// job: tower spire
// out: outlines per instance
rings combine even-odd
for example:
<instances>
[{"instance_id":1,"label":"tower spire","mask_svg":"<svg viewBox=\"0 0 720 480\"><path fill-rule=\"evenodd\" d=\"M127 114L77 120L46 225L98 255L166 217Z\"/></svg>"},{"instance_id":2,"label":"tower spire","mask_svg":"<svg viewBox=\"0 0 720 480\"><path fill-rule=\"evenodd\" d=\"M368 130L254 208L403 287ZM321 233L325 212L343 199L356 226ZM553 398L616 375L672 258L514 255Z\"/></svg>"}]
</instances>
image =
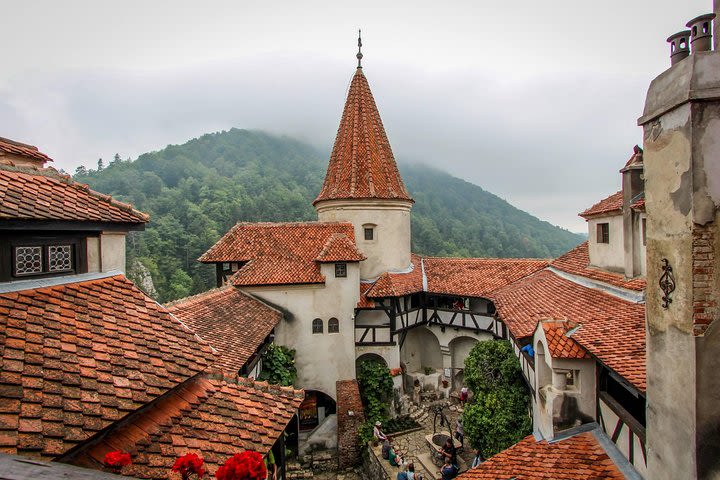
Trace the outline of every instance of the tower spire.
<instances>
[{"instance_id":1,"label":"tower spire","mask_svg":"<svg viewBox=\"0 0 720 480\"><path fill-rule=\"evenodd\" d=\"M361 40L361 31L359 28L358 33L358 52L356 56L358 60L358 64L357 69L362 69L361 61L363 57L363 55L361 52L362 43Z\"/></svg>"}]
</instances>

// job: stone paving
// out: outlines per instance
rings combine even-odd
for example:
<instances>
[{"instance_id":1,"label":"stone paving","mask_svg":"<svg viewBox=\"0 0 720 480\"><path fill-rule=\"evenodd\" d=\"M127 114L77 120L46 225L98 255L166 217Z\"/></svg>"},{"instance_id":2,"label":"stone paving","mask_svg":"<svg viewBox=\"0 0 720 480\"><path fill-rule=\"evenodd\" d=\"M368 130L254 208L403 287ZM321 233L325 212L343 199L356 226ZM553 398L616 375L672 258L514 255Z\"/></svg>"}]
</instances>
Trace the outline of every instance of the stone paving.
<instances>
[{"instance_id":1,"label":"stone paving","mask_svg":"<svg viewBox=\"0 0 720 480\"><path fill-rule=\"evenodd\" d=\"M428 434L433 434L433 424L434 416L431 412L416 419L421 426L422 430L398 436L391 436L393 444L397 452L401 455L405 462L414 464L416 473L422 473L425 479L430 480L440 478L439 469L430 462L430 449L425 438ZM468 447L459 451L459 460L461 471L466 470L472 460L472 450ZM457 419L462 413L459 407L453 406L443 410L453 428ZM392 480L396 479L397 473L402 470L392 466L386 461L382 459L381 463ZM376 449L376 454L380 457L380 445Z\"/></svg>"}]
</instances>

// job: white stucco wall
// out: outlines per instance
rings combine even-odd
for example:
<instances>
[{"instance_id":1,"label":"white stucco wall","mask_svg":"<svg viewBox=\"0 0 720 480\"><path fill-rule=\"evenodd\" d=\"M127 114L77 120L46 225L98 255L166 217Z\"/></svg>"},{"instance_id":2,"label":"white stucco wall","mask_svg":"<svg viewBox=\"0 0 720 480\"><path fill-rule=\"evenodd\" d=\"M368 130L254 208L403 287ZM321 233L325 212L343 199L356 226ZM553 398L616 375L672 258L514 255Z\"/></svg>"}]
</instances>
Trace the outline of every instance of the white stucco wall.
<instances>
[{"instance_id":1,"label":"white stucco wall","mask_svg":"<svg viewBox=\"0 0 720 480\"><path fill-rule=\"evenodd\" d=\"M542 325L538 324L533 339L533 343L536 353L536 397L537 410L533 415L537 422L536 427L546 439L554 438L555 432L554 418L558 416L561 411L564 399L568 397L576 397L579 411L584 415L591 419L596 419L596 362L592 359L578 359L552 358ZM575 384L564 389L559 389L552 385L553 374L559 374L567 371L576 371ZM541 397L545 397L545 401L541 401Z\"/></svg>"},{"instance_id":2,"label":"white stucco wall","mask_svg":"<svg viewBox=\"0 0 720 480\"><path fill-rule=\"evenodd\" d=\"M368 258L361 263L361 279L373 279L384 272L403 270L410 266L411 244L410 212L412 203L403 201L381 200L367 200L365 201L327 201L319 203L316 207L319 221L340 221L353 223L357 246ZM363 228L367 225L374 225L374 239L369 241L365 241Z\"/></svg>"},{"instance_id":3,"label":"white stucco wall","mask_svg":"<svg viewBox=\"0 0 720 480\"><path fill-rule=\"evenodd\" d=\"M89 273L100 272L101 270L101 256L100 237L89 237L86 239L87 247L87 264Z\"/></svg>"},{"instance_id":4,"label":"white stucco wall","mask_svg":"<svg viewBox=\"0 0 720 480\"><path fill-rule=\"evenodd\" d=\"M623 215L615 215L613 216L594 218L588 220L588 231L590 263L595 266L618 272L624 273L624 266L625 257L623 239ZM597 225L601 223L609 223L609 237L610 243L597 243Z\"/></svg>"},{"instance_id":5,"label":"white stucco wall","mask_svg":"<svg viewBox=\"0 0 720 480\"><path fill-rule=\"evenodd\" d=\"M100 237L101 270L105 272L113 270L117 270L125 272L126 268L125 232L103 232Z\"/></svg>"},{"instance_id":6,"label":"white stucco wall","mask_svg":"<svg viewBox=\"0 0 720 480\"><path fill-rule=\"evenodd\" d=\"M321 270L326 279L325 285L316 286L252 287L243 289L261 299L290 312L293 317L284 319L276 328L275 343L296 349L296 364L298 371L297 386L301 388L322 391L336 400L336 380L355 379L355 347L353 313L359 297L359 267L357 263L347 263L347 278L334 278L334 264L321 265ZM339 319L340 333L327 333L328 321L332 317ZM323 334L312 334L312 321L316 318L323 319Z\"/></svg>"}]
</instances>

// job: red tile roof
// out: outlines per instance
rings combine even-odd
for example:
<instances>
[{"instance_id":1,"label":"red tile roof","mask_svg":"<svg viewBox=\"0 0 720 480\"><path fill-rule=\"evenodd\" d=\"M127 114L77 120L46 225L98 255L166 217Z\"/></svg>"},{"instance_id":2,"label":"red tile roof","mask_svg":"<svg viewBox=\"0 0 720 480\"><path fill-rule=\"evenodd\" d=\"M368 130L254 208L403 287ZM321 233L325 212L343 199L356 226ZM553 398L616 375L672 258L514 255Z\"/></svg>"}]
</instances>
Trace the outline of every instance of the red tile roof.
<instances>
[{"instance_id":1,"label":"red tile roof","mask_svg":"<svg viewBox=\"0 0 720 480\"><path fill-rule=\"evenodd\" d=\"M2 362L0 377L0 447L5 452L33 456L56 457L208 367L215 360L211 348L123 276L117 275L100 279L0 294L0 338Z\"/></svg>"},{"instance_id":2,"label":"red tile roof","mask_svg":"<svg viewBox=\"0 0 720 480\"><path fill-rule=\"evenodd\" d=\"M166 306L169 311L218 351L216 365L231 373L237 373L253 355L282 318L282 314L259 300L233 287L224 287L170 303Z\"/></svg>"},{"instance_id":3,"label":"red tile roof","mask_svg":"<svg viewBox=\"0 0 720 480\"><path fill-rule=\"evenodd\" d=\"M39 151L37 147L31 145L25 144L1 137L0 138L0 158L4 153L32 158L32 159L41 161L42 163L47 162L52 162L53 160L45 154Z\"/></svg>"},{"instance_id":4,"label":"red tile roof","mask_svg":"<svg viewBox=\"0 0 720 480\"><path fill-rule=\"evenodd\" d=\"M322 189L313 204L326 200L347 199L391 199L413 201L403 183L367 80L362 70L358 68L352 80Z\"/></svg>"},{"instance_id":5,"label":"red tile roof","mask_svg":"<svg viewBox=\"0 0 720 480\"><path fill-rule=\"evenodd\" d=\"M586 241L576 247L550 263L550 266L567 273L585 277L611 285L634 291L643 291L646 286L646 280L641 277L630 279L626 279L624 275L607 271L599 268L591 267L590 265L588 241Z\"/></svg>"},{"instance_id":6,"label":"red tile roof","mask_svg":"<svg viewBox=\"0 0 720 480\"><path fill-rule=\"evenodd\" d=\"M238 223L212 247L200 257L199 261L206 263L227 262L240 262L245 264L231 277L230 283L237 286L323 283L325 279L322 274L317 259L330 239L335 234L343 234L354 243L354 232L352 224L331 222L305 222L303 223Z\"/></svg>"},{"instance_id":7,"label":"red tile roof","mask_svg":"<svg viewBox=\"0 0 720 480\"><path fill-rule=\"evenodd\" d=\"M623 202L623 191L619 191L615 193L597 203L579 214L579 216L586 218L593 216L600 215L606 216L610 214L614 215L621 213Z\"/></svg>"},{"instance_id":8,"label":"red tile roof","mask_svg":"<svg viewBox=\"0 0 720 480\"><path fill-rule=\"evenodd\" d=\"M142 224L148 222L149 216L134 209L130 205L119 202L106 195L91 190L86 186L73 181L70 177L61 175L53 169L44 169L38 170L0 165L0 219L9 220L60 220Z\"/></svg>"},{"instance_id":9,"label":"red tile roof","mask_svg":"<svg viewBox=\"0 0 720 480\"><path fill-rule=\"evenodd\" d=\"M540 325L542 326L547 341L549 353L552 358L584 359L590 357L586 350L579 345L568 332L579 325L566 321L543 321Z\"/></svg>"},{"instance_id":10,"label":"red tile roof","mask_svg":"<svg viewBox=\"0 0 720 480\"><path fill-rule=\"evenodd\" d=\"M469 470L458 477L459 480L591 480L610 479L625 480L624 476L590 432L585 432L557 442L549 443L544 440L537 442L531 434L513 446L492 457L474 469Z\"/></svg>"},{"instance_id":11,"label":"red tile roof","mask_svg":"<svg viewBox=\"0 0 720 480\"><path fill-rule=\"evenodd\" d=\"M623 300L600 290L585 287L560 277L548 270L542 270L498 290L492 296L499 316L509 329L515 339L531 337L538 321L550 319L571 321L580 325L579 329L571 337L596 358L634 385L641 391L645 391L646 379L645 344L645 305Z\"/></svg>"},{"instance_id":12,"label":"red tile roof","mask_svg":"<svg viewBox=\"0 0 720 480\"><path fill-rule=\"evenodd\" d=\"M643 195L643 197L638 199L631 204L630 207L637 210L645 212L645 199Z\"/></svg>"},{"instance_id":13,"label":"red tile roof","mask_svg":"<svg viewBox=\"0 0 720 480\"><path fill-rule=\"evenodd\" d=\"M122 468L122 474L142 478L165 479L171 476L170 469L177 458L187 453L195 453L204 459L210 477L231 455L247 450L254 450L264 455L272 447L296 412L304 396L303 391L237 377L225 378L201 376L186 383L182 388L157 402L152 409L135 414L125 423L114 427L101 442L87 447L73 460L75 464L99 468L106 453L120 448L131 454L133 464Z\"/></svg>"},{"instance_id":14,"label":"red tile roof","mask_svg":"<svg viewBox=\"0 0 720 480\"><path fill-rule=\"evenodd\" d=\"M364 283L360 282L360 295L359 300L355 308L373 308L376 303L367 297L367 293L374 285L374 283Z\"/></svg>"},{"instance_id":15,"label":"red tile roof","mask_svg":"<svg viewBox=\"0 0 720 480\"><path fill-rule=\"evenodd\" d=\"M412 270L406 273L391 273L387 272L381 275L370 289L366 291L365 295L372 298L391 297L401 296L423 291L423 276L420 256L412 254L411 258Z\"/></svg>"},{"instance_id":16,"label":"red tile roof","mask_svg":"<svg viewBox=\"0 0 720 480\"><path fill-rule=\"evenodd\" d=\"M358 262L367 259L357 248L353 240L346 235L337 233L331 235L316 259L316 261L323 263L344 262Z\"/></svg>"},{"instance_id":17,"label":"red tile roof","mask_svg":"<svg viewBox=\"0 0 720 480\"><path fill-rule=\"evenodd\" d=\"M432 293L456 295L472 297L487 297L495 290L515 281L547 266L548 260L530 259L490 258L451 258L425 257L424 262L424 267L427 279L427 291Z\"/></svg>"}]
</instances>

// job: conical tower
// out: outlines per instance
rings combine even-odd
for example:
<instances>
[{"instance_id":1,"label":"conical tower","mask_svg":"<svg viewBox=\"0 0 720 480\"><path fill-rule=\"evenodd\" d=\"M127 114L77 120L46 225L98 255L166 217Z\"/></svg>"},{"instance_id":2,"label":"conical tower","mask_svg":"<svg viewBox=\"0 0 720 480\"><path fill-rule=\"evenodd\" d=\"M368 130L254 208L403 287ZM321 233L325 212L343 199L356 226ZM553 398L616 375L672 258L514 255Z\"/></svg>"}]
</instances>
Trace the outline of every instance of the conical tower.
<instances>
[{"instance_id":1,"label":"conical tower","mask_svg":"<svg viewBox=\"0 0 720 480\"><path fill-rule=\"evenodd\" d=\"M361 265L361 278L371 279L386 271L404 270L410 266L410 212L413 201L406 189L399 172L375 102L360 62L363 55L358 51L358 66L351 83L322 189L314 202L320 221L345 221L353 223L358 246L368 258Z\"/></svg>"}]
</instances>

